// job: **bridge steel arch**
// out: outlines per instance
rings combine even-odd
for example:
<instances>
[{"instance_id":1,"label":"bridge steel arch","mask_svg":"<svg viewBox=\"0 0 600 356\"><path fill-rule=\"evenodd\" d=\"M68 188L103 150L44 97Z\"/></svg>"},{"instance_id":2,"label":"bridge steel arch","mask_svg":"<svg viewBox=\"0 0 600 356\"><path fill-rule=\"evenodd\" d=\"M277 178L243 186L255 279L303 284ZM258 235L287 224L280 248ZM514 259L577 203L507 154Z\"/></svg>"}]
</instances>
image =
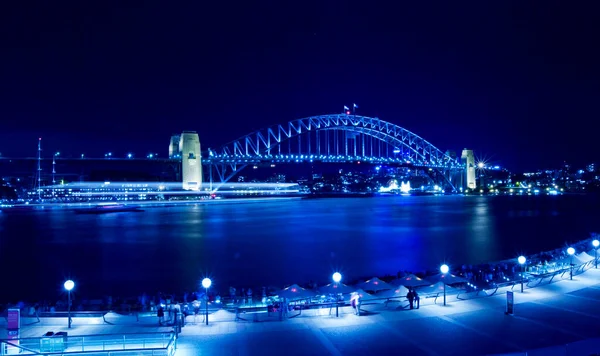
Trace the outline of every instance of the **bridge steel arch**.
<instances>
[{"instance_id":1,"label":"bridge steel arch","mask_svg":"<svg viewBox=\"0 0 600 356\"><path fill-rule=\"evenodd\" d=\"M212 166L214 165L222 182L226 182L247 165L282 158L281 151L282 143L307 133L323 131L338 130L363 134L381 141L398 149L402 149L402 153L396 160L419 167L430 168L445 172L464 168L461 163L440 150L420 136L395 124L375 118L363 116L342 114L334 114L308 117L291 121L285 124L264 128L241 137L215 150L209 148L209 154L204 163L210 166L212 178ZM356 159L373 160L373 157L355 156L347 156L348 159ZM297 158L305 157L299 151ZM225 168L230 168L228 173Z\"/></svg>"}]
</instances>

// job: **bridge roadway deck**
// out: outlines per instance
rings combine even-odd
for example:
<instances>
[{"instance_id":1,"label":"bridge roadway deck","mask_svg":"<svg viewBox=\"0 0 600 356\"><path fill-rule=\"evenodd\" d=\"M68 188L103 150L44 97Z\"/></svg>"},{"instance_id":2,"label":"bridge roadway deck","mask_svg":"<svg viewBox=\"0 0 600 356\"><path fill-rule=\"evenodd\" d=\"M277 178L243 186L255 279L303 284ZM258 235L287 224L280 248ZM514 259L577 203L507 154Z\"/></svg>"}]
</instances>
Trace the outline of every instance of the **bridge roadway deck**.
<instances>
[{"instance_id":1,"label":"bridge roadway deck","mask_svg":"<svg viewBox=\"0 0 600 356\"><path fill-rule=\"evenodd\" d=\"M458 302L455 297L449 297L447 306L437 305L423 305L417 310L398 310L392 307L383 309L367 305L364 309L371 312L357 317L348 307L341 311L339 318L328 314L317 316L301 316L283 321L276 320L260 322L234 321L234 314L222 310L210 315L210 325L204 325L200 317L195 324L190 316L179 338L176 356L201 355L375 355L395 354L412 355L481 355L522 352L529 349L528 355L556 355L549 350L530 352L535 349L566 344L600 337L600 270L593 269L574 277L573 281L567 280L526 290L522 295L515 287L515 314L511 316L504 315L506 295L502 292L494 296ZM109 314L105 317L112 324L104 324L90 325L90 321L75 318L73 328L68 330L62 318L47 318L36 324L24 326L20 337L38 337L49 331L68 331L70 335L104 334L171 331L169 327L158 327L156 317L135 318ZM586 354L571 348L571 355L590 355L589 349ZM0 337L6 336L5 324L0 329ZM596 341L598 349L593 352L600 352L600 342Z\"/></svg>"}]
</instances>

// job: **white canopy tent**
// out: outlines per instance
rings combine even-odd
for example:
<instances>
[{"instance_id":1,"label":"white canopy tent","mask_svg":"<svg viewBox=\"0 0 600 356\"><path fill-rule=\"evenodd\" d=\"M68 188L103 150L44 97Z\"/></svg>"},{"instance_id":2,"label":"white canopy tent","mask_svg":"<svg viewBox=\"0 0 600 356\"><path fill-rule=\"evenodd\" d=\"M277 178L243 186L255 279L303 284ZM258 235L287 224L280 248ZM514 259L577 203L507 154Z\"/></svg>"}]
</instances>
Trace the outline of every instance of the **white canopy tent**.
<instances>
[{"instance_id":1,"label":"white canopy tent","mask_svg":"<svg viewBox=\"0 0 600 356\"><path fill-rule=\"evenodd\" d=\"M585 260L585 257L580 254L579 255L567 256L563 257L560 259L556 260L556 266L569 267L571 263L571 260L574 265L580 265L584 264L590 260ZM589 254L588 257L590 257Z\"/></svg>"},{"instance_id":2,"label":"white canopy tent","mask_svg":"<svg viewBox=\"0 0 600 356\"><path fill-rule=\"evenodd\" d=\"M444 289L444 284L443 282L439 282L434 284L427 287L424 287L417 289L418 293L422 295L425 294L443 293ZM446 294L458 294L459 290L459 289L446 285L445 290L446 288Z\"/></svg>"},{"instance_id":3,"label":"white canopy tent","mask_svg":"<svg viewBox=\"0 0 600 356\"><path fill-rule=\"evenodd\" d=\"M436 283L441 282L447 284L445 285L450 285L462 283L467 283L468 281L467 279L453 275L449 273L443 274L438 274L427 278L430 282Z\"/></svg>"},{"instance_id":4,"label":"white canopy tent","mask_svg":"<svg viewBox=\"0 0 600 356\"><path fill-rule=\"evenodd\" d=\"M577 258L582 261L588 262L594 260L595 258L590 255L589 254L585 252L581 252L580 254L576 255Z\"/></svg>"},{"instance_id":5,"label":"white canopy tent","mask_svg":"<svg viewBox=\"0 0 600 356\"><path fill-rule=\"evenodd\" d=\"M364 282L360 283L358 283L355 287L370 291L377 292L383 290L390 290L395 288L396 287L383 281L376 277L373 278L368 280Z\"/></svg>"},{"instance_id":6,"label":"white canopy tent","mask_svg":"<svg viewBox=\"0 0 600 356\"><path fill-rule=\"evenodd\" d=\"M362 302L371 300L376 299L377 299L377 297L373 295L368 293L362 289L358 288L360 289L356 289L353 293L352 291L352 295L358 294L361 298L361 300Z\"/></svg>"},{"instance_id":7,"label":"white canopy tent","mask_svg":"<svg viewBox=\"0 0 600 356\"><path fill-rule=\"evenodd\" d=\"M356 288L349 286L346 285L342 283L336 283L334 282L327 285L318 288L318 292L322 294L347 294L352 292L356 290Z\"/></svg>"},{"instance_id":8,"label":"white canopy tent","mask_svg":"<svg viewBox=\"0 0 600 356\"><path fill-rule=\"evenodd\" d=\"M428 281L420 278L413 274L409 274L409 275L397 279L391 282L393 283L393 284L410 288L413 287L418 287L431 285L431 282Z\"/></svg>"},{"instance_id":9,"label":"white canopy tent","mask_svg":"<svg viewBox=\"0 0 600 356\"><path fill-rule=\"evenodd\" d=\"M406 297L409 291L406 287L402 286L399 286L394 289L390 290L385 290L375 294L376 297L387 298L389 298Z\"/></svg>"},{"instance_id":10,"label":"white canopy tent","mask_svg":"<svg viewBox=\"0 0 600 356\"><path fill-rule=\"evenodd\" d=\"M294 284L278 292L277 295L282 298L286 298L290 300L308 299L314 297L317 293L314 291L305 289L301 287L296 284Z\"/></svg>"}]
</instances>

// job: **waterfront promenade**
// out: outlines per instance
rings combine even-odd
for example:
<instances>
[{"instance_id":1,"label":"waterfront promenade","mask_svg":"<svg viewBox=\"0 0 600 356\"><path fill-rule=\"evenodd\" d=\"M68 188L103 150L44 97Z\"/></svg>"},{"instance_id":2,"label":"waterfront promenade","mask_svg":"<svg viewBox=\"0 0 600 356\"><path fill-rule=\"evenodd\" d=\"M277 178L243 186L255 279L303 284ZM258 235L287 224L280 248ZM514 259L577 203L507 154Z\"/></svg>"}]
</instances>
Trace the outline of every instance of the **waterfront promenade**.
<instances>
[{"instance_id":1,"label":"waterfront promenade","mask_svg":"<svg viewBox=\"0 0 600 356\"><path fill-rule=\"evenodd\" d=\"M447 307L426 300L419 310L396 309L397 305L364 304L362 316L353 315L350 307L341 308L339 318L325 308L282 321L277 318L263 322L235 321L235 314L224 310L211 313L208 327L200 316L193 323L193 316L189 316L178 340L176 356L197 355L374 355L393 354L416 355L486 355L529 351L528 355L568 355L564 353L555 354L550 350L530 351L548 346L564 352L566 344L600 337L600 270L593 268L571 280L567 279L520 292L518 286L514 288L515 308L514 316L505 315L506 294L504 289L493 296L468 300L457 300L455 296L449 296ZM159 327L155 316L140 317L138 322L135 316L121 316L110 313L105 318L110 324L91 318L75 318L72 329L66 328L66 318L42 318L39 323L23 326L21 337L39 337L48 331L68 331L70 335L111 334L171 331L171 327ZM590 355L589 348L585 353L572 343L569 355ZM2 326L0 338L6 335L5 325ZM600 352L600 341L596 340L597 349L593 352Z\"/></svg>"}]
</instances>

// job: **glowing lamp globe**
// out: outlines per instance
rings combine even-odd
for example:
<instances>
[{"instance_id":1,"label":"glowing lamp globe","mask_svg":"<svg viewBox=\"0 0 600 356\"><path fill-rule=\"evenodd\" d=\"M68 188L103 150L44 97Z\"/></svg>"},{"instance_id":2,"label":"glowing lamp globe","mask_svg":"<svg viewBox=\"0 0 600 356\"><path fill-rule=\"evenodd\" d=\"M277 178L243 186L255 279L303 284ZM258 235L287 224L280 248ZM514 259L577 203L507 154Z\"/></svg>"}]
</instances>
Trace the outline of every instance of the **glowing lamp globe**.
<instances>
[{"instance_id":1,"label":"glowing lamp globe","mask_svg":"<svg viewBox=\"0 0 600 356\"><path fill-rule=\"evenodd\" d=\"M67 280L64 284L64 286L65 290L70 291L74 288L75 284L72 280Z\"/></svg>"},{"instance_id":2,"label":"glowing lamp globe","mask_svg":"<svg viewBox=\"0 0 600 356\"><path fill-rule=\"evenodd\" d=\"M207 278L204 278L201 283L203 287L203 288L207 289L210 288L210 287L212 283L211 279Z\"/></svg>"},{"instance_id":3,"label":"glowing lamp globe","mask_svg":"<svg viewBox=\"0 0 600 356\"><path fill-rule=\"evenodd\" d=\"M569 255L573 255L575 253L575 249L571 247L570 246L567 250L567 252Z\"/></svg>"},{"instance_id":4,"label":"glowing lamp globe","mask_svg":"<svg viewBox=\"0 0 600 356\"><path fill-rule=\"evenodd\" d=\"M600 241L598 240L593 240L592 243L593 247L598 248L600 245Z\"/></svg>"},{"instance_id":5,"label":"glowing lamp globe","mask_svg":"<svg viewBox=\"0 0 600 356\"><path fill-rule=\"evenodd\" d=\"M440 272L443 274L445 274L449 272L449 266L445 264L444 263L441 267L440 265Z\"/></svg>"},{"instance_id":6,"label":"glowing lamp globe","mask_svg":"<svg viewBox=\"0 0 600 356\"><path fill-rule=\"evenodd\" d=\"M332 278L335 283L339 283L341 281L342 277L342 276L339 272L335 272L332 276Z\"/></svg>"},{"instance_id":7,"label":"glowing lamp globe","mask_svg":"<svg viewBox=\"0 0 600 356\"><path fill-rule=\"evenodd\" d=\"M518 259L518 263L522 265L525 264L526 261L526 257L522 256L519 256Z\"/></svg>"}]
</instances>

